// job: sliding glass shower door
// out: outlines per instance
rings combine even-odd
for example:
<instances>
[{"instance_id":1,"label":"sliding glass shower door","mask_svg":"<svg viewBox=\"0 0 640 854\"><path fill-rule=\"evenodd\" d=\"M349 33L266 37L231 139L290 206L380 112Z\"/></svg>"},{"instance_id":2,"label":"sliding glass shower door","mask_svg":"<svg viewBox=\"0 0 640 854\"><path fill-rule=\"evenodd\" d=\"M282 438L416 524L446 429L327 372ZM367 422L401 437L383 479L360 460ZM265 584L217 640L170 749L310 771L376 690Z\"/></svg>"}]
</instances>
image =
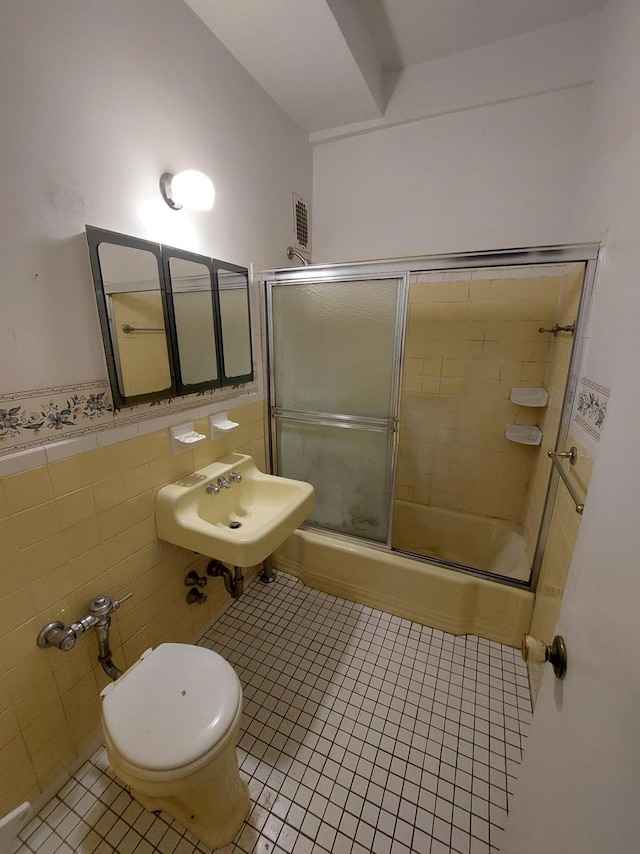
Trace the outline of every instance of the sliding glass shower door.
<instances>
[{"instance_id":1,"label":"sliding glass shower door","mask_svg":"<svg viewBox=\"0 0 640 854\"><path fill-rule=\"evenodd\" d=\"M316 508L307 522L334 531L384 543L389 542L398 416L400 354L407 282L404 275L361 279L314 279L305 272L268 282L271 442L275 473L310 482L316 489Z\"/></svg>"}]
</instances>

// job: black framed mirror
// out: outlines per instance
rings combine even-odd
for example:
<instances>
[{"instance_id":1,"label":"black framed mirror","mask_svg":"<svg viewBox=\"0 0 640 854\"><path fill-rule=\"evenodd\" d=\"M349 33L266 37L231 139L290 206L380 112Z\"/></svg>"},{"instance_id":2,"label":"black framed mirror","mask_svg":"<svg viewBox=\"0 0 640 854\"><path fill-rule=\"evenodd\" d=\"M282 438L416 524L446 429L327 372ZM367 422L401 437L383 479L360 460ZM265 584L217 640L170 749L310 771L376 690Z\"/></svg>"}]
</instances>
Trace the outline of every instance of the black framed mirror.
<instances>
[{"instance_id":1,"label":"black framed mirror","mask_svg":"<svg viewBox=\"0 0 640 854\"><path fill-rule=\"evenodd\" d=\"M246 268L197 254L86 225L86 230L105 353L114 402L117 408L253 381L253 367L248 272Z\"/></svg>"},{"instance_id":2,"label":"black framed mirror","mask_svg":"<svg viewBox=\"0 0 640 854\"><path fill-rule=\"evenodd\" d=\"M97 304L110 382L116 408L173 397L177 393L170 331L170 320L160 247L154 243L101 229L86 227Z\"/></svg>"},{"instance_id":3,"label":"black framed mirror","mask_svg":"<svg viewBox=\"0 0 640 854\"><path fill-rule=\"evenodd\" d=\"M178 394L187 394L221 386L222 382L219 313L217 288L212 259L168 247L162 247L163 266L168 295L169 316L175 343L174 354Z\"/></svg>"},{"instance_id":4,"label":"black framed mirror","mask_svg":"<svg viewBox=\"0 0 640 854\"><path fill-rule=\"evenodd\" d=\"M214 261L220 314L220 323L222 347L222 367L224 384L235 384L250 381L253 377L253 368L248 277L247 269L222 262Z\"/></svg>"}]
</instances>

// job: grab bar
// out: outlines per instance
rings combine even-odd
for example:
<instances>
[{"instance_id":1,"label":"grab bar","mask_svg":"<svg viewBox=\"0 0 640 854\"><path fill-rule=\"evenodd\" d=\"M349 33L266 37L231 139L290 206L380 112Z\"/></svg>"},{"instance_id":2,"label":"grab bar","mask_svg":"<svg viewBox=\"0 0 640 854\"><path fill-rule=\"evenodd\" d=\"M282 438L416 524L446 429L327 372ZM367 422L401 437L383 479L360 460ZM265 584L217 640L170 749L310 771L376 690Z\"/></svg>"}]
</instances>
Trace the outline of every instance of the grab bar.
<instances>
[{"instance_id":1,"label":"grab bar","mask_svg":"<svg viewBox=\"0 0 640 854\"><path fill-rule=\"evenodd\" d=\"M123 323L121 326L122 331L126 334L131 334L137 332L165 332L165 328L153 328L135 327L127 323Z\"/></svg>"},{"instance_id":2,"label":"grab bar","mask_svg":"<svg viewBox=\"0 0 640 854\"><path fill-rule=\"evenodd\" d=\"M547 455L552 458L569 459L572 466L576 464L577 460L577 448L573 446L567 451L559 452L550 450Z\"/></svg>"},{"instance_id":3,"label":"grab bar","mask_svg":"<svg viewBox=\"0 0 640 854\"><path fill-rule=\"evenodd\" d=\"M540 327L538 330L539 333L550 333L555 336L559 332L569 332L574 333L575 329L575 323L564 325L560 325L556 323L552 327L548 328L544 327Z\"/></svg>"},{"instance_id":4,"label":"grab bar","mask_svg":"<svg viewBox=\"0 0 640 854\"><path fill-rule=\"evenodd\" d=\"M548 451L548 455L570 494L575 506L576 513L582 515L584 508L584 503L580 498L575 489L568 476L562 467L561 460L564 458L569 458L573 466L577 457L577 450L573 446L569 452L562 452Z\"/></svg>"}]
</instances>

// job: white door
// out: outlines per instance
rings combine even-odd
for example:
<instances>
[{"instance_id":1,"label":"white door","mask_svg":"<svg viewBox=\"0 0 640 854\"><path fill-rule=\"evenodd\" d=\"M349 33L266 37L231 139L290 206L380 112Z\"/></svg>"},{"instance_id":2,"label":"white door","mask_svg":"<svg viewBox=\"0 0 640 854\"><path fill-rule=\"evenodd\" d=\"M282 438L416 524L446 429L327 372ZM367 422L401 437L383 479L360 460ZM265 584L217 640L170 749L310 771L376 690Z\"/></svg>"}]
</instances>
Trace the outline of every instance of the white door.
<instances>
[{"instance_id":1,"label":"white door","mask_svg":"<svg viewBox=\"0 0 640 854\"><path fill-rule=\"evenodd\" d=\"M633 854L640 851L640 382L640 298L637 287L627 290L615 341L610 344L618 350L612 392L580 533L556 630L565 637L568 651L568 671L563 683L554 678L551 667L545 675L502 847L501 854Z\"/></svg>"}]
</instances>

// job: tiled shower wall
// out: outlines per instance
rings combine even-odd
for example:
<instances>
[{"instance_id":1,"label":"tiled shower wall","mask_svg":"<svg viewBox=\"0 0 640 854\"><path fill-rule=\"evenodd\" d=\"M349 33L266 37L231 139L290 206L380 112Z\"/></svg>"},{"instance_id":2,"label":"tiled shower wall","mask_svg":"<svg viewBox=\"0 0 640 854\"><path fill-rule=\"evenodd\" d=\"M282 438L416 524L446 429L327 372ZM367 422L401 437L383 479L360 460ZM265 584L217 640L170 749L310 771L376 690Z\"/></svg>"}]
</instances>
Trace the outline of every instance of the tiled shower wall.
<instances>
[{"instance_id":1,"label":"tiled shower wall","mask_svg":"<svg viewBox=\"0 0 640 854\"><path fill-rule=\"evenodd\" d=\"M188 567L204 572L207 559L157 540L154 516L154 498L159 487L232 451L247 453L264 469L263 401L232 409L227 414L241 425L221 438L208 439L173 457L167 428L0 479L0 816L26 799L32 800L61 776L100 734L99 690L109 681L98 664L94 631L80 638L74 649L66 653L36 648L36 634L45 623L58 619L67 625L85 614L89 602L100 593L118 598L131 590L134 594L113 617L111 641L116 665L129 667L145 649L163 641L189 641L200 633L228 598L221 579L211 579L205 591L209 598L204 605L186 605L183 579ZM208 421L195 421L195 430L209 435Z\"/></svg>"},{"instance_id":2,"label":"tiled shower wall","mask_svg":"<svg viewBox=\"0 0 640 854\"><path fill-rule=\"evenodd\" d=\"M563 268L465 271L445 279L443 274L416 274L411 277L406 358L401 411L400 449L396 498L422 504L457 509L520 523L527 495L527 488L539 449L509 442L504 435L505 424L537 424L540 410L515 406L509 399L511 387L536 387L544 384L551 345L551 336L540 334L537 328L554 324Z\"/></svg>"}]
</instances>

